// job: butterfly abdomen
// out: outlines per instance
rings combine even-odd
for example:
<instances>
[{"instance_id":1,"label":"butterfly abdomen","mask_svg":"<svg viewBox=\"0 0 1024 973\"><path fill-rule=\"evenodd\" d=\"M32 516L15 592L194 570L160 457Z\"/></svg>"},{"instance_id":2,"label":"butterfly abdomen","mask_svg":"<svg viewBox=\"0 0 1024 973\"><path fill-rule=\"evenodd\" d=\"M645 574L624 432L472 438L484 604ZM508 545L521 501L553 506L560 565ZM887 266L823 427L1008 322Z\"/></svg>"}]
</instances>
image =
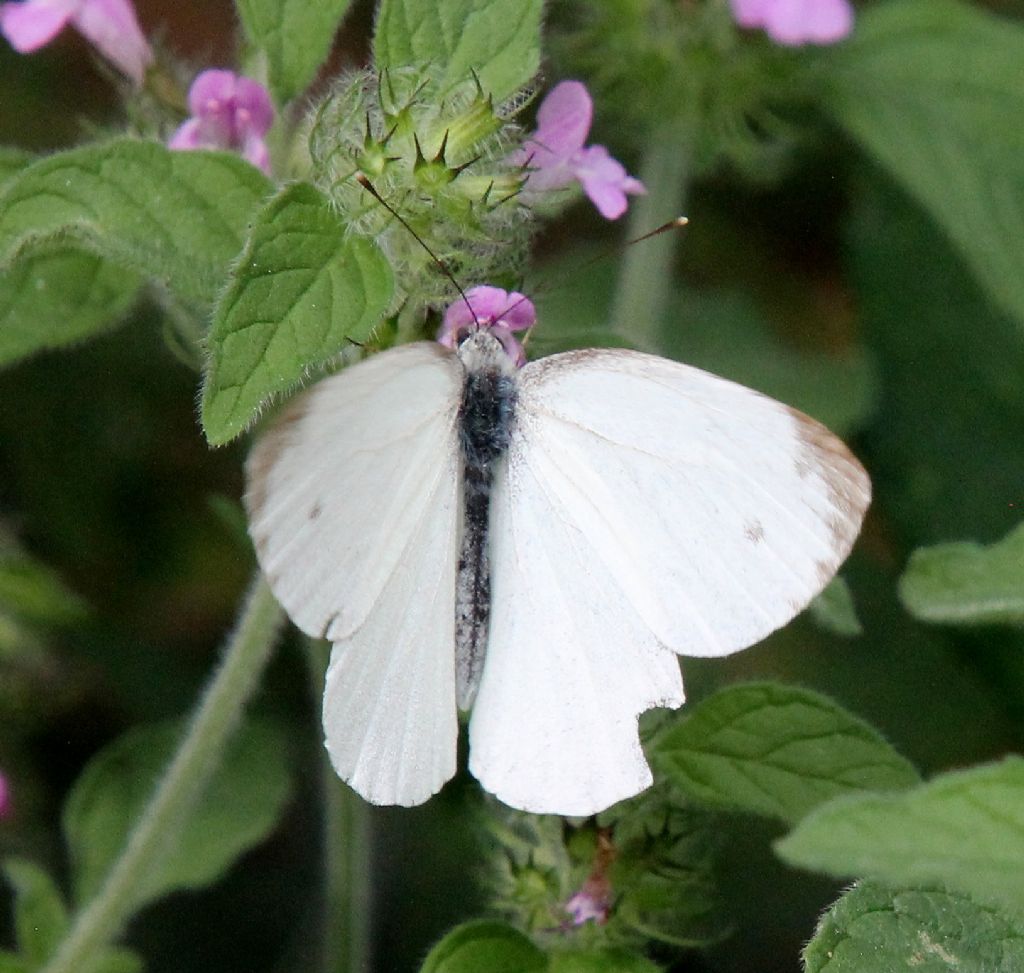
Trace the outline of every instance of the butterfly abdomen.
<instances>
[{"instance_id":1,"label":"butterfly abdomen","mask_svg":"<svg viewBox=\"0 0 1024 973\"><path fill-rule=\"evenodd\" d=\"M459 415L459 435L463 464L463 534L457 573L455 647L458 706L465 710L471 706L479 680L485 654L490 608L490 570L488 554L488 532L490 499L495 465L508 448L516 397L516 377L501 360L489 361L487 356L480 362L475 354L461 356L467 369Z\"/></svg>"}]
</instances>

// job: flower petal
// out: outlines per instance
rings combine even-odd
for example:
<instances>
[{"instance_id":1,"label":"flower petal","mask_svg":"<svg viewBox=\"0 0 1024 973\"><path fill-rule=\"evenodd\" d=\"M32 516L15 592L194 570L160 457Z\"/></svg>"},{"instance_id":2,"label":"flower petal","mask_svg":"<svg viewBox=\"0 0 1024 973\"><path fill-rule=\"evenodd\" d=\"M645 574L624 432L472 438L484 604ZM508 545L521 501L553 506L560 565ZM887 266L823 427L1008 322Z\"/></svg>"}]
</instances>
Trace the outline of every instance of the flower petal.
<instances>
[{"instance_id":1,"label":"flower petal","mask_svg":"<svg viewBox=\"0 0 1024 973\"><path fill-rule=\"evenodd\" d=\"M201 132L202 124L199 119L191 118L182 124L167 143L168 148L174 150L191 150L205 148L206 144Z\"/></svg>"},{"instance_id":2,"label":"flower petal","mask_svg":"<svg viewBox=\"0 0 1024 973\"><path fill-rule=\"evenodd\" d=\"M138 84L142 83L146 69L152 63L153 54L139 24L131 0L84 0L72 19L75 26L105 58Z\"/></svg>"},{"instance_id":3,"label":"flower petal","mask_svg":"<svg viewBox=\"0 0 1024 973\"><path fill-rule=\"evenodd\" d=\"M765 20L765 29L769 36L780 44L791 45L801 45L807 43L827 44L837 42L845 37L852 31L854 18L853 11L847 0L777 0Z\"/></svg>"},{"instance_id":4,"label":"flower petal","mask_svg":"<svg viewBox=\"0 0 1024 973\"><path fill-rule=\"evenodd\" d=\"M561 82L553 88L543 100L538 111L538 129L532 140L537 142L550 153L565 159L584 145L592 123L593 102L584 84L571 80Z\"/></svg>"},{"instance_id":5,"label":"flower petal","mask_svg":"<svg viewBox=\"0 0 1024 973\"><path fill-rule=\"evenodd\" d=\"M854 20L854 12L848 0L730 0L733 14L738 24L743 27L762 27L776 43L788 46L799 46L807 43L828 44L841 40L852 31Z\"/></svg>"},{"instance_id":6,"label":"flower petal","mask_svg":"<svg viewBox=\"0 0 1024 973\"><path fill-rule=\"evenodd\" d=\"M511 331L519 331L526 330L534 326L536 322L536 310L532 301L519 292L508 292L505 309L501 312L498 321Z\"/></svg>"},{"instance_id":7,"label":"flower petal","mask_svg":"<svg viewBox=\"0 0 1024 973\"><path fill-rule=\"evenodd\" d=\"M0 5L0 30L14 49L20 53L31 53L51 42L67 24L83 0L25 0L25 2L8 2Z\"/></svg>"},{"instance_id":8,"label":"flower petal","mask_svg":"<svg viewBox=\"0 0 1024 973\"><path fill-rule=\"evenodd\" d=\"M239 76L236 83L235 105L236 109L236 124L239 131L246 135L263 137L273 124L274 109L268 92L261 84L247 77Z\"/></svg>"},{"instance_id":9,"label":"flower petal","mask_svg":"<svg viewBox=\"0 0 1024 973\"><path fill-rule=\"evenodd\" d=\"M232 71L220 69L207 69L197 75L190 87L188 97L189 111L193 117L221 121L231 110L236 94L236 83L237 77Z\"/></svg>"},{"instance_id":10,"label":"flower petal","mask_svg":"<svg viewBox=\"0 0 1024 973\"><path fill-rule=\"evenodd\" d=\"M750 28L763 27L765 23L766 12L771 6L774 0L730 0L733 15L735 20L741 27Z\"/></svg>"},{"instance_id":11,"label":"flower petal","mask_svg":"<svg viewBox=\"0 0 1024 973\"><path fill-rule=\"evenodd\" d=\"M242 156L253 165L262 170L265 174L270 175L270 160L269 151L263 139L254 135L246 139L242 152Z\"/></svg>"},{"instance_id":12,"label":"flower petal","mask_svg":"<svg viewBox=\"0 0 1024 973\"><path fill-rule=\"evenodd\" d=\"M646 191L642 183L629 175L621 164L610 155L605 147L597 145L578 151L572 160L575 173L587 195L606 219L616 219L624 213L627 207L626 194L641 194Z\"/></svg>"}]
</instances>

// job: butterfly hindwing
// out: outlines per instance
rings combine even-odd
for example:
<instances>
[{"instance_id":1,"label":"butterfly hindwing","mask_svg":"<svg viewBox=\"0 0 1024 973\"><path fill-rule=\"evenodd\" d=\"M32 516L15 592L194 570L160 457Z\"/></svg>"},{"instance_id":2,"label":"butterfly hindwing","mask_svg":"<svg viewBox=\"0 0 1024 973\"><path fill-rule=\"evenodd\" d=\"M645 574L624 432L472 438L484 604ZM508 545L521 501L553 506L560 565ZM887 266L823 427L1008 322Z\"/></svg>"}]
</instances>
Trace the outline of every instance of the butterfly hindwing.
<instances>
[{"instance_id":1,"label":"butterfly hindwing","mask_svg":"<svg viewBox=\"0 0 1024 973\"><path fill-rule=\"evenodd\" d=\"M453 649L454 606L459 514L457 416L464 370L455 355L433 343L417 343L382 353L323 381L298 399L255 447L247 464L247 505L257 556L274 592L297 625L309 634L334 642L324 701L324 724L328 748L338 773L373 803L415 804L427 799L454 773L457 730Z\"/></svg>"},{"instance_id":2,"label":"butterfly hindwing","mask_svg":"<svg viewBox=\"0 0 1024 973\"><path fill-rule=\"evenodd\" d=\"M655 705L678 706L684 699L678 657L658 644L600 559L589 538L567 516L549 482L553 469L528 441L517 440L497 472L491 510L492 605L487 653L470 723L470 769L485 788L511 806L540 813L589 815L645 788L652 780L637 738L637 715Z\"/></svg>"}]
</instances>

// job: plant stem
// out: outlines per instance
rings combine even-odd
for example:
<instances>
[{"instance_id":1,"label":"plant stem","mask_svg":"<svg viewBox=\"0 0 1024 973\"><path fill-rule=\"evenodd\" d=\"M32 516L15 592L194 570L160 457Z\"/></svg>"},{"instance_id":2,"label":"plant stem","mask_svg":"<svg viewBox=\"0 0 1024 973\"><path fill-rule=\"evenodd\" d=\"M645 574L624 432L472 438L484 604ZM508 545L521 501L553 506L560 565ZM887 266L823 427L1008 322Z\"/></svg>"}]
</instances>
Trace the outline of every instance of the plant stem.
<instances>
[{"instance_id":1,"label":"plant stem","mask_svg":"<svg viewBox=\"0 0 1024 973\"><path fill-rule=\"evenodd\" d=\"M339 780L324 750L322 758L322 799L324 811L324 934L322 973L369 973L371 966L370 948L372 836L369 808L365 801ZM326 642L309 640L311 682L318 708L322 699L330 648Z\"/></svg>"},{"instance_id":2,"label":"plant stem","mask_svg":"<svg viewBox=\"0 0 1024 973\"><path fill-rule=\"evenodd\" d=\"M257 686L279 633L284 614L260 575L251 586L235 630L229 640L221 664L206 689L179 748L122 851L95 897L77 915L68 934L41 973L83 973L95 960L100 950L120 935L135 907L137 894L166 855L220 763L227 744L245 706Z\"/></svg>"},{"instance_id":3,"label":"plant stem","mask_svg":"<svg viewBox=\"0 0 1024 973\"><path fill-rule=\"evenodd\" d=\"M661 348L664 318L669 296L674 285L673 262L678 241L676 232L666 232L627 249L623 259L609 320L613 330L644 350L656 352ZM629 239L635 238L680 215L686 202L689 155L692 130L685 120L674 119L652 134L642 163L640 177L647 190L646 195L636 197L631 207L628 230Z\"/></svg>"}]
</instances>

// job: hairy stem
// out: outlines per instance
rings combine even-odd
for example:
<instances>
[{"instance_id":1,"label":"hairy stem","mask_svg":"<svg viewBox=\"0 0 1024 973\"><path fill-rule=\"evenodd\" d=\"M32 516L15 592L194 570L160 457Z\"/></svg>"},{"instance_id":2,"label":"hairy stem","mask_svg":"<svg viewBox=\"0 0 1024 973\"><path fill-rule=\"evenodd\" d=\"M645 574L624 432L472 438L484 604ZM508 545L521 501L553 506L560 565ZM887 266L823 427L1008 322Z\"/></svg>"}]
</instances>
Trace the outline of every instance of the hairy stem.
<instances>
[{"instance_id":1,"label":"hairy stem","mask_svg":"<svg viewBox=\"0 0 1024 973\"><path fill-rule=\"evenodd\" d=\"M179 748L122 851L95 897L76 915L69 933L41 973L81 973L90 967L99 950L119 936L135 909L138 893L165 856L222 760L225 747L260 679L280 631L283 613L260 575L251 586L234 633L230 636L221 664L206 689Z\"/></svg>"},{"instance_id":2,"label":"hairy stem","mask_svg":"<svg viewBox=\"0 0 1024 973\"><path fill-rule=\"evenodd\" d=\"M656 352L661 348L666 307L674 283L673 262L678 242L677 232L666 232L627 249L621 267L611 311L612 329L644 350ZM640 176L647 190L646 195L635 197L631 203L628 231L630 238L635 238L682 214L686 199L691 127L683 121L675 119L653 133L643 159Z\"/></svg>"},{"instance_id":3,"label":"hairy stem","mask_svg":"<svg viewBox=\"0 0 1024 973\"><path fill-rule=\"evenodd\" d=\"M322 973L369 973L371 966L370 936L371 894L370 878L372 839L368 804L338 778L324 750L322 757L322 798L324 814L324 932ZM311 681L318 709L322 699L330 648L327 642L310 640L308 657L311 669Z\"/></svg>"}]
</instances>

